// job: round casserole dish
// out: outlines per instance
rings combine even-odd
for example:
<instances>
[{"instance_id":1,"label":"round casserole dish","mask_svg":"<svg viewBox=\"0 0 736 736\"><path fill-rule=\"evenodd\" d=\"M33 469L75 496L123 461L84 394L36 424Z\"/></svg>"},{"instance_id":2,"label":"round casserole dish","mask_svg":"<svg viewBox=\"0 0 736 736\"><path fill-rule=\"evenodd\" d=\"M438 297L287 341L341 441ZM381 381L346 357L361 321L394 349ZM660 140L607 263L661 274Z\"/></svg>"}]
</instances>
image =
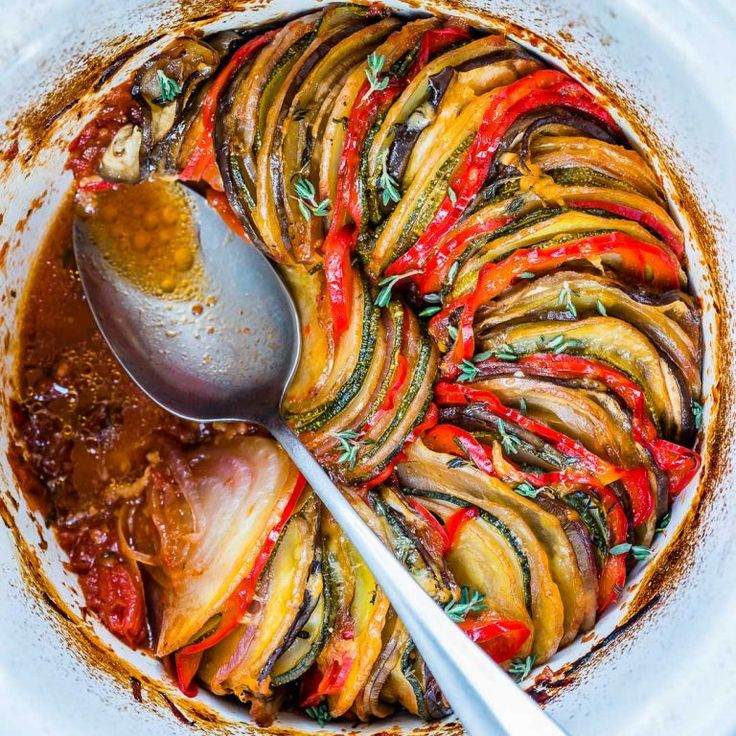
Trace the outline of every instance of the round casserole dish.
<instances>
[{"instance_id":1,"label":"round casserole dish","mask_svg":"<svg viewBox=\"0 0 736 736\"><path fill-rule=\"evenodd\" d=\"M733 355L736 326L730 307L736 273L736 158L729 145L736 131L736 53L732 48L736 20L716 2L696 14L686 2L660 0L586 3L562 0L542 11L518 0L477 0L473 2L424 3L425 8L461 15L496 26L564 67L610 100L613 112L656 165L685 229L693 288L703 301L706 350L704 383L706 395L704 465L698 481L677 499L668 533L655 542L655 559L631 579L623 600L597 623L595 634L562 651L537 678L534 691L567 730L574 734L734 733L736 718L730 707L736 695L736 636L732 622L736 601L736 501L733 497ZM285 0L234 4L204 0L110 0L94 5L68 0L29 0L21 7L8 0L0 37L2 119L8 122L0 132L0 333L5 347L0 376L4 400L12 396L14 325L29 267L44 229L72 178L62 171L66 146L103 92L127 71L182 29L214 30L264 22L321 5L316 2ZM1 732L30 734L75 734L186 733L192 724L208 733L307 733L318 730L315 723L286 713L270 730L251 725L242 707L203 694L193 702L180 695L153 658L128 650L91 619L85 622L75 580L64 570L62 554L25 502L6 456L9 426L6 400L1 406L0 507L7 532L0 533L0 621L0 705L4 714ZM359 733L460 733L456 724L417 725L409 719L394 719L355 730ZM418 4L385 3L395 9L416 12ZM100 79L111 64L117 73Z\"/></svg>"}]
</instances>

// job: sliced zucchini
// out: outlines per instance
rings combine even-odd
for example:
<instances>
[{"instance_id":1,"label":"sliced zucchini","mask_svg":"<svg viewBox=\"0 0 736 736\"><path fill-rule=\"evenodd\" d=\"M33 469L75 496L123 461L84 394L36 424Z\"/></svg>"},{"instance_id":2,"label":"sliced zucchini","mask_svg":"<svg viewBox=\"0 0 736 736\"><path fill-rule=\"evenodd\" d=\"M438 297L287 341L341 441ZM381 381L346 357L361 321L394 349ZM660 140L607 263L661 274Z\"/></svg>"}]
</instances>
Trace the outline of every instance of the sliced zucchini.
<instances>
[{"instance_id":1,"label":"sliced zucchini","mask_svg":"<svg viewBox=\"0 0 736 736\"><path fill-rule=\"evenodd\" d=\"M273 694L271 687L271 668L301 611L308 584L315 581L312 572L315 557L318 510L319 506L316 496L310 495L301 510L292 516L283 531L268 564L261 575L254 600L245 620L227 638L204 653L199 675L212 691L220 694L232 693L247 703L253 696L269 697Z\"/></svg>"}]
</instances>

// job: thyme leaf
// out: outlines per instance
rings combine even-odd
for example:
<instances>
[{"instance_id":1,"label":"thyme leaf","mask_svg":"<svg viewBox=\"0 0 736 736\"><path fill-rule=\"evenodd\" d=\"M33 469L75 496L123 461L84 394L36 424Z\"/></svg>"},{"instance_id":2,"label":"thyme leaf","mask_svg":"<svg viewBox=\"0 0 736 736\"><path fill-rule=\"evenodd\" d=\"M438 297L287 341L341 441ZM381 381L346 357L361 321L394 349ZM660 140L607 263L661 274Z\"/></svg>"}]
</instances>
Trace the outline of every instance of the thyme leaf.
<instances>
[{"instance_id":1,"label":"thyme leaf","mask_svg":"<svg viewBox=\"0 0 736 736\"><path fill-rule=\"evenodd\" d=\"M536 660L536 655L530 655L525 658L514 658L509 665L507 672L516 682L522 682L530 673Z\"/></svg>"},{"instance_id":2,"label":"thyme leaf","mask_svg":"<svg viewBox=\"0 0 736 736\"><path fill-rule=\"evenodd\" d=\"M387 306L391 299L393 287L402 279L421 273L419 270L413 270L406 273L388 277L381 279L378 284L381 288L376 298L375 305L382 308Z\"/></svg>"},{"instance_id":3,"label":"thyme leaf","mask_svg":"<svg viewBox=\"0 0 736 736\"><path fill-rule=\"evenodd\" d=\"M342 453L337 460L338 464L347 465L351 470L355 468L357 461L360 447L371 443L371 440L361 439L360 433L350 430L346 430L341 432L337 432L335 436L338 441L337 447L342 448Z\"/></svg>"},{"instance_id":4,"label":"thyme leaf","mask_svg":"<svg viewBox=\"0 0 736 736\"><path fill-rule=\"evenodd\" d=\"M655 533L663 533L668 526L671 520L671 514L672 513L668 512L661 518L656 528L655 529Z\"/></svg>"},{"instance_id":5,"label":"thyme leaf","mask_svg":"<svg viewBox=\"0 0 736 736\"><path fill-rule=\"evenodd\" d=\"M460 373L456 380L459 382L467 382L472 381L478 376L478 370L474 363L470 360L464 359L460 365Z\"/></svg>"},{"instance_id":6,"label":"thyme leaf","mask_svg":"<svg viewBox=\"0 0 736 736\"><path fill-rule=\"evenodd\" d=\"M696 430L700 430L702 425L703 407L699 402L693 400L691 403L692 407L692 411L694 418L694 425Z\"/></svg>"},{"instance_id":7,"label":"thyme leaf","mask_svg":"<svg viewBox=\"0 0 736 736\"><path fill-rule=\"evenodd\" d=\"M388 206L390 202L396 203L400 201L401 195L399 189L399 185L396 179L388 172L387 165L388 148L382 152L380 159L381 163L381 171L379 179L379 185L382 191L381 196L381 200L384 207Z\"/></svg>"},{"instance_id":8,"label":"thyme leaf","mask_svg":"<svg viewBox=\"0 0 736 736\"><path fill-rule=\"evenodd\" d=\"M181 85L175 80L169 77L161 70L157 70L157 77L160 87L160 94L158 100L159 101L164 104L172 102L182 91Z\"/></svg>"},{"instance_id":9,"label":"thyme leaf","mask_svg":"<svg viewBox=\"0 0 736 736\"><path fill-rule=\"evenodd\" d=\"M316 200L316 191L314 186L311 181L303 177L298 177L293 186L297 197L299 210L305 220L309 221L312 215L319 217L326 217L329 212L330 201L327 197L318 204Z\"/></svg>"},{"instance_id":10,"label":"thyme leaf","mask_svg":"<svg viewBox=\"0 0 736 736\"><path fill-rule=\"evenodd\" d=\"M329 711L328 706L324 703L322 703L317 706L311 707L305 710L306 715L316 721L320 727L322 727L333 718L332 717Z\"/></svg>"},{"instance_id":11,"label":"thyme leaf","mask_svg":"<svg viewBox=\"0 0 736 736\"><path fill-rule=\"evenodd\" d=\"M522 442L520 438L515 435L508 432L506 425L503 419L499 419L498 428L501 438L501 443L504 450L507 454L516 454L517 451Z\"/></svg>"},{"instance_id":12,"label":"thyme leaf","mask_svg":"<svg viewBox=\"0 0 736 736\"><path fill-rule=\"evenodd\" d=\"M448 468L453 469L464 467L468 464L463 458L456 457L448 460L446 464Z\"/></svg>"},{"instance_id":13,"label":"thyme leaf","mask_svg":"<svg viewBox=\"0 0 736 736\"><path fill-rule=\"evenodd\" d=\"M600 299L597 299L596 304L597 311L603 316L607 316L607 311L605 306Z\"/></svg>"},{"instance_id":14,"label":"thyme leaf","mask_svg":"<svg viewBox=\"0 0 736 736\"><path fill-rule=\"evenodd\" d=\"M523 482L515 486L514 490L520 495L530 498L535 499L538 495L545 487L536 488L530 483L524 480Z\"/></svg>"},{"instance_id":15,"label":"thyme leaf","mask_svg":"<svg viewBox=\"0 0 736 736\"><path fill-rule=\"evenodd\" d=\"M458 623L463 622L470 613L486 610L487 606L483 603L485 596L475 589L471 592L467 586L462 586L460 599L457 601L451 600L444 606L444 610L450 619Z\"/></svg>"},{"instance_id":16,"label":"thyme leaf","mask_svg":"<svg viewBox=\"0 0 736 736\"><path fill-rule=\"evenodd\" d=\"M652 553L649 548L628 543L621 543L609 549L609 553L616 556L630 553L634 559L640 561L648 559Z\"/></svg>"},{"instance_id":17,"label":"thyme leaf","mask_svg":"<svg viewBox=\"0 0 736 736\"><path fill-rule=\"evenodd\" d=\"M424 318L433 316L441 311L442 307L438 305L431 305L420 311L418 314L419 317Z\"/></svg>"}]
</instances>

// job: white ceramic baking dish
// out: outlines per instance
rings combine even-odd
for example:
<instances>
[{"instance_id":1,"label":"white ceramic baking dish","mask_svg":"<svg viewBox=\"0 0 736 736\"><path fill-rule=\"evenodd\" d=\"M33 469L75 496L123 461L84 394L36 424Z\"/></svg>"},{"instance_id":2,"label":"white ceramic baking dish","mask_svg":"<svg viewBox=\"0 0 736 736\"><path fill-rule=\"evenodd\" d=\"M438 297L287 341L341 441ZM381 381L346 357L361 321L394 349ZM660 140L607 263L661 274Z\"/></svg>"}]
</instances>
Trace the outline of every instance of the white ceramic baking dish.
<instances>
[{"instance_id":1,"label":"white ceramic baking dish","mask_svg":"<svg viewBox=\"0 0 736 736\"><path fill-rule=\"evenodd\" d=\"M736 734L736 474L731 459L735 451L733 354L736 326L731 306L736 286L736 14L719 0L561 0L530 3L525 0L454 0L423 5L498 26L570 70L607 97L631 124L631 136L654 159L688 236L688 254L694 289L703 299L707 348L704 468L699 478L676 502L670 527L655 545L656 559L636 569L620 605L600 619L593 635L560 652L543 672L534 672L526 684L547 701L545 706L572 734ZM0 408L0 509L5 523L0 538L0 734L73 736L188 733L191 725L208 733L271 734L314 732L316 724L288 714L267 731L250 724L243 708L207 695L190 702L178 693L155 660L127 649L93 621L82 618L80 597L52 538L26 506L8 462L7 398L11 396L15 324L29 267L48 219L71 180L62 170L65 147L106 86L97 84L100 72L116 59L120 76L166 41L143 47L149 39L191 28L213 29L259 23L321 5L309 0L260 0L231 3L224 0L0 0L0 63L0 144L0 342L4 347L0 370L3 398ZM425 727L406 719L336 732L454 734L460 729L448 723ZM386 2L399 9L417 13L419 3Z\"/></svg>"}]
</instances>

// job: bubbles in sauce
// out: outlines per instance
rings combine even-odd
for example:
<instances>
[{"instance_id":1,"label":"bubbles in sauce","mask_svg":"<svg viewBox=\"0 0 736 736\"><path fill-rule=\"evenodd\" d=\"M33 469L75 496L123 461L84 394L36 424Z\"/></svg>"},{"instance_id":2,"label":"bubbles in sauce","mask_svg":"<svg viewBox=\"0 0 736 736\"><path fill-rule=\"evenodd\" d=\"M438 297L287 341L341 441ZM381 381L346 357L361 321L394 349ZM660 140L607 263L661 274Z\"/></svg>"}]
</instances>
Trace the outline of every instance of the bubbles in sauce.
<instances>
[{"instance_id":1,"label":"bubbles in sauce","mask_svg":"<svg viewBox=\"0 0 736 736\"><path fill-rule=\"evenodd\" d=\"M160 180L144 182L132 187L122 187L116 190L100 192L83 201L81 214L86 220L91 235L117 272L144 291L161 297L187 300L196 297L195 286L201 273L201 264L198 246L198 227L185 195L180 187L170 182Z\"/></svg>"}]
</instances>

